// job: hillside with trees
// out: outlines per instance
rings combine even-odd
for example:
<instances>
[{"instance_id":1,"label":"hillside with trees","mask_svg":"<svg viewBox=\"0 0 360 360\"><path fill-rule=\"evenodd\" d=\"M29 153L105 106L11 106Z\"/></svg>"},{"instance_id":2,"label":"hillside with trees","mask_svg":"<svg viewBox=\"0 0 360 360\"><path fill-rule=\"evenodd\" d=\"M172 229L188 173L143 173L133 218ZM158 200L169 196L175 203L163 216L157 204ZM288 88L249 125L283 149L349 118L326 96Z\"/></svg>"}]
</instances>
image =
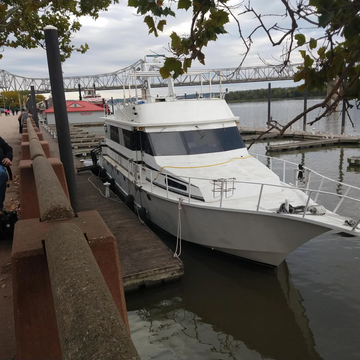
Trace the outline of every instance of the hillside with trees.
<instances>
[{"instance_id":1,"label":"hillside with trees","mask_svg":"<svg viewBox=\"0 0 360 360\"><path fill-rule=\"evenodd\" d=\"M235 102L267 100L268 98L268 89L256 89L254 90L248 90L236 91L230 92L225 95L225 99L228 103ZM271 88L271 100L280 99L285 99L304 98L304 93L297 87L292 87L288 88ZM323 98L327 96L326 90L319 90L315 89L307 93L308 98L312 97Z\"/></svg>"}]
</instances>

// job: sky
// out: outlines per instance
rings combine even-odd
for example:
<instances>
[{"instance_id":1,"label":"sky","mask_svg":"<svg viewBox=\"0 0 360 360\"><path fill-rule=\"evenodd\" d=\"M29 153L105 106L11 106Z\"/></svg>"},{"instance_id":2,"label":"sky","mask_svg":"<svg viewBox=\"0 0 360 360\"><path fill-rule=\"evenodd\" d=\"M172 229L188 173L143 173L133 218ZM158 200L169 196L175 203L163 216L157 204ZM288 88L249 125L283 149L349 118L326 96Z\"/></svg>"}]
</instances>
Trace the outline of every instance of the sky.
<instances>
[{"instance_id":1,"label":"sky","mask_svg":"<svg viewBox=\"0 0 360 360\"><path fill-rule=\"evenodd\" d=\"M84 55L74 52L70 59L66 60L62 67L64 76L71 76L92 75L113 72L130 65L146 55L156 53L170 55L167 49L170 40L169 35L175 30L179 35L189 33L191 14L184 10L176 12L176 18L168 18L164 32L157 38L152 34L149 35L147 26L143 21L143 17L136 15L136 9L127 7L127 0L120 0L119 4L111 5L107 12L101 12L97 21L90 18L81 18L82 29L74 35L73 42L76 46L87 42L90 48ZM232 20L226 28L229 34L221 35L216 42L211 42L205 50L205 67L199 63L194 63L192 69L236 68L240 62L244 47L240 39L236 22ZM4 58L0 60L0 69L5 70L13 74L27 77L48 78L48 69L45 50L40 48L28 50L5 48L1 50ZM252 49L243 66L259 66L263 65L261 58L272 64L277 64L283 50L283 46L272 47L264 32L260 31L255 38ZM284 10L280 0L267 1L263 0L252 0L253 7L257 9L261 14L283 14ZM257 25L257 21L251 16L240 17L243 34L249 34ZM238 89L259 88L266 88L268 83L255 83L251 84L239 84ZM281 17L269 16L263 20L269 24L281 21ZM297 86L291 82L275 82L272 87L289 86ZM295 52L292 59L293 63L302 62L299 53ZM116 96L116 92L105 92L102 96ZM241 9L233 9L234 15L240 13ZM305 29L308 34L312 33L313 29ZM72 94L67 94L67 98L71 98Z\"/></svg>"}]
</instances>

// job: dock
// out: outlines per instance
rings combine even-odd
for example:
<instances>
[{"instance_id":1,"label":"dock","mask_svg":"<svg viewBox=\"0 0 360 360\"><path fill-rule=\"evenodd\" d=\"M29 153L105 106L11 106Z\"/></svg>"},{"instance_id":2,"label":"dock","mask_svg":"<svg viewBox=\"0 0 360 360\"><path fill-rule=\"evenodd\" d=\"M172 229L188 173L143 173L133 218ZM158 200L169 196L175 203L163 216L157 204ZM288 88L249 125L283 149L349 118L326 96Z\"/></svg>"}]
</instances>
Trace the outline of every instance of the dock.
<instances>
[{"instance_id":1,"label":"dock","mask_svg":"<svg viewBox=\"0 0 360 360\"><path fill-rule=\"evenodd\" d=\"M299 141L282 144L270 145L266 146L266 150L269 152L282 151L288 151L302 149L310 148L327 146L331 146L335 145L339 143L339 139L324 139L320 140L300 141Z\"/></svg>"},{"instance_id":2,"label":"dock","mask_svg":"<svg viewBox=\"0 0 360 360\"><path fill-rule=\"evenodd\" d=\"M87 124L80 124L83 126L79 126L71 125L70 128L70 135L71 139L72 151L74 156L85 156L89 155L91 151L98 146L100 141L105 137L103 136L92 133L82 128ZM49 132L52 136L56 138L56 125L46 125L40 130L44 130L41 132ZM103 123L97 123L93 126L103 126Z\"/></svg>"},{"instance_id":3,"label":"dock","mask_svg":"<svg viewBox=\"0 0 360 360\"><path fill-rule=\"evenodd\" d=\"M321 132L316 133L303 131L297 131L287 130L280 139L278 130L272 130L260 138L263 139L274 139L285 140L285 142L266 146L267 152L282 152L310 148L345 145L353 145L360 144L360 135L353 136L343 135L338 134L320 133ZM247 127L245 128L240 127L239 130L245 142L249 142L258 138L263 133L268 130L264 128L251 128Z\"/></svg>"},{"instance_id":4,"label":"dock","mask_svg":"<svg viewBox=\"0 0 360 360\"><path fill-rule=\"evenodd\" d=\"M109 199L101 195L100 191L105 192L105 188L102 182L90 172L81 172L76 177L77 190L78 194L79 211L84 211L96 209L99 213L117 240L125 292L137 290L142 287L150 287L177 280L182 276L184 271L182 262L178 258L174 258L172 253L162 242L146 225L141 223L137 216L118 198L113 193Z\"/></svg>"},{"instance_id":5,"label":"dock","mask_svg":"<svg viewBox=\"0 0 360 360\"><path fill-rule=\"evenodd\" d=\"M354 138L355 137L349 138L334 138L336 137L328 139L326 138L318 139L320 140L300 141L290 142L285 144L267 145L266 148L267 152L276 152L289 151L309 148L324 147L328 146L349 145L360 144L360 140L358 137Z\"/></svg>"},{"instance_id":6,"label":"dock","mask_svg":"<svg viewBox=\"0 0 360 360\"><path fill-rule=\"evenodd\" d=\"M355 156L357 157L351 157L347 159L348 163L348 166L353 167L358 167L359 169L360 165L360 156Z\"/></svg>"}]
</instances>

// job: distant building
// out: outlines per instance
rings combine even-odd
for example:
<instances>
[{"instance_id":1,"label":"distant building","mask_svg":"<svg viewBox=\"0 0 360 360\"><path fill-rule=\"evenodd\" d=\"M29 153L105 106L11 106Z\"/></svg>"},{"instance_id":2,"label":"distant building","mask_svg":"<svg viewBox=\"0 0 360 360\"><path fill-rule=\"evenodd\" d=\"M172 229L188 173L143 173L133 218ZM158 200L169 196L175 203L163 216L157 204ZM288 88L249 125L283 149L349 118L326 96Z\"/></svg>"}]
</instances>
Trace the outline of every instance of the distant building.
<instances>
[{"instance_id":1,"label":"distant building","mask_svg":"<svg viewBox=\"0 0 360 360\"><path fill-rule=\"evenodd\" d=\"M92 104L87 101L66 101L66 105L67 109L69 124L99 123L103 122L100 117L104 116L104 109L97 105ZM46 116L46 120L49 125L55 124L54 107L52 107L44 111L44 113Z\"/></svg>"}]
</instances>

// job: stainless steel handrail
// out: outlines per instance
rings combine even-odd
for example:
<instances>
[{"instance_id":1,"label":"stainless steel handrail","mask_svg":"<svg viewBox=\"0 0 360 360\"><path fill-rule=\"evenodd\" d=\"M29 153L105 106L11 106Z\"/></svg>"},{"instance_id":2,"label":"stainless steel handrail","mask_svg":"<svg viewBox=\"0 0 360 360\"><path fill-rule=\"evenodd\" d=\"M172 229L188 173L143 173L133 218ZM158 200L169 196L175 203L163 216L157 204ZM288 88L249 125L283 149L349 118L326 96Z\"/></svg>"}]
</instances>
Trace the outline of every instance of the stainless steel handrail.
<instances>
[{"instance_id":1,"label":"stainless steel handrail","mask_svg":"<svg viewBox=\"0 0 360 360\"><path fill-rule=\"evenodd\" d=\"M256 185L260 187L257 203L256 211L259 211L261 202L262 201L265 187L291 188L303 192L307 198L305 207L303 217L307 216L306 212L308 208L312 196L315 196L314 203L320 195L334 196L333 197L339 198L332 213L337 213L339 208L346 199L360 205L360 200L356 198L348 196L349 189L343 194L339 194L336 192L325 191L321 190L322 185L317 189L310 188L309 184L304 188L298 187L291 184L272 184L256 182L242 181L234 180L230 180L235 184ZM172 193L174 196L174 200L177 194L170 189L168 183L168 174L159 173L157 170L146 169L149 175L142 181L142 186L146 183L150 183L150 192L160 194L156 189L163 187L165 191L165 197L170 198ZM179 177L186 181L188 185L187 194L182 194L182 196L188 196L188 203L194 203L199 204L199 200L194 198L194 192L190 190L192 185L197 187L193 181L202 181L211 182L215 179L196 177ZM347 184L339 182L321 175L309 169L304 167L304 169L310 171L310 174L319 175L323 179L327 180L328 179L337 184L341 184L350 188L360 191L360 188ZM224 192L226 188L224 185L227 179L221 179L220 198L213 203L219 202L219 207L223 209ZM128 166L141 167L142 165L128 161ZM281 162L297 166L297 164L284 160L280 160ZM360 217L359 219L355 224L360 224ZM352 228L356 229L357 225Z\"/></svg>"},{"instance_id":2,"label":"stainless steel handrail","mask_svg":"<svg viewBox=\"0 0 360 360\"><path fill-rule=\"evenodd\" d=\"M356 202L360 204L360 200L347 195L348 191L343 195L336 193L315 189L308 188L304 189L286 184L272 184L256 182L232 180L234 179L230 180L235 184L257 185L262 188L266 186L269 187L288 188L286 189L292 188L301 191L309 195L316 194L316 199L320 194L338 197L340 198L333 211L336 212L341 204L345 199L350 200ZM167 179L168 179L168 174L158 174L158 171L147 169L150 173L150 183L152 188L151 192L153 192L153 185L159 185L160 183L159 179L163 177L165 178L165 183L167 198L168 198L170 192ZM186 177L188 184L191 184L193 180L197 180L209 182L213 181L215 179L196 177ZM219 200L221 205L224 194L224 183L228 180L224 179L221 179L220 196ZM259 204L260 204L263 192L261 189L259 196ZM152 180L156 177L152 174L154 173L158 176L158 180ZM142 166L138 164L132 163L133 166ZM360 188L352 187L354 188L360 191ZM216 180L219 181L219 179ZM191 202L191 200L188 201Z\"/></svg>"}]
</instances>

